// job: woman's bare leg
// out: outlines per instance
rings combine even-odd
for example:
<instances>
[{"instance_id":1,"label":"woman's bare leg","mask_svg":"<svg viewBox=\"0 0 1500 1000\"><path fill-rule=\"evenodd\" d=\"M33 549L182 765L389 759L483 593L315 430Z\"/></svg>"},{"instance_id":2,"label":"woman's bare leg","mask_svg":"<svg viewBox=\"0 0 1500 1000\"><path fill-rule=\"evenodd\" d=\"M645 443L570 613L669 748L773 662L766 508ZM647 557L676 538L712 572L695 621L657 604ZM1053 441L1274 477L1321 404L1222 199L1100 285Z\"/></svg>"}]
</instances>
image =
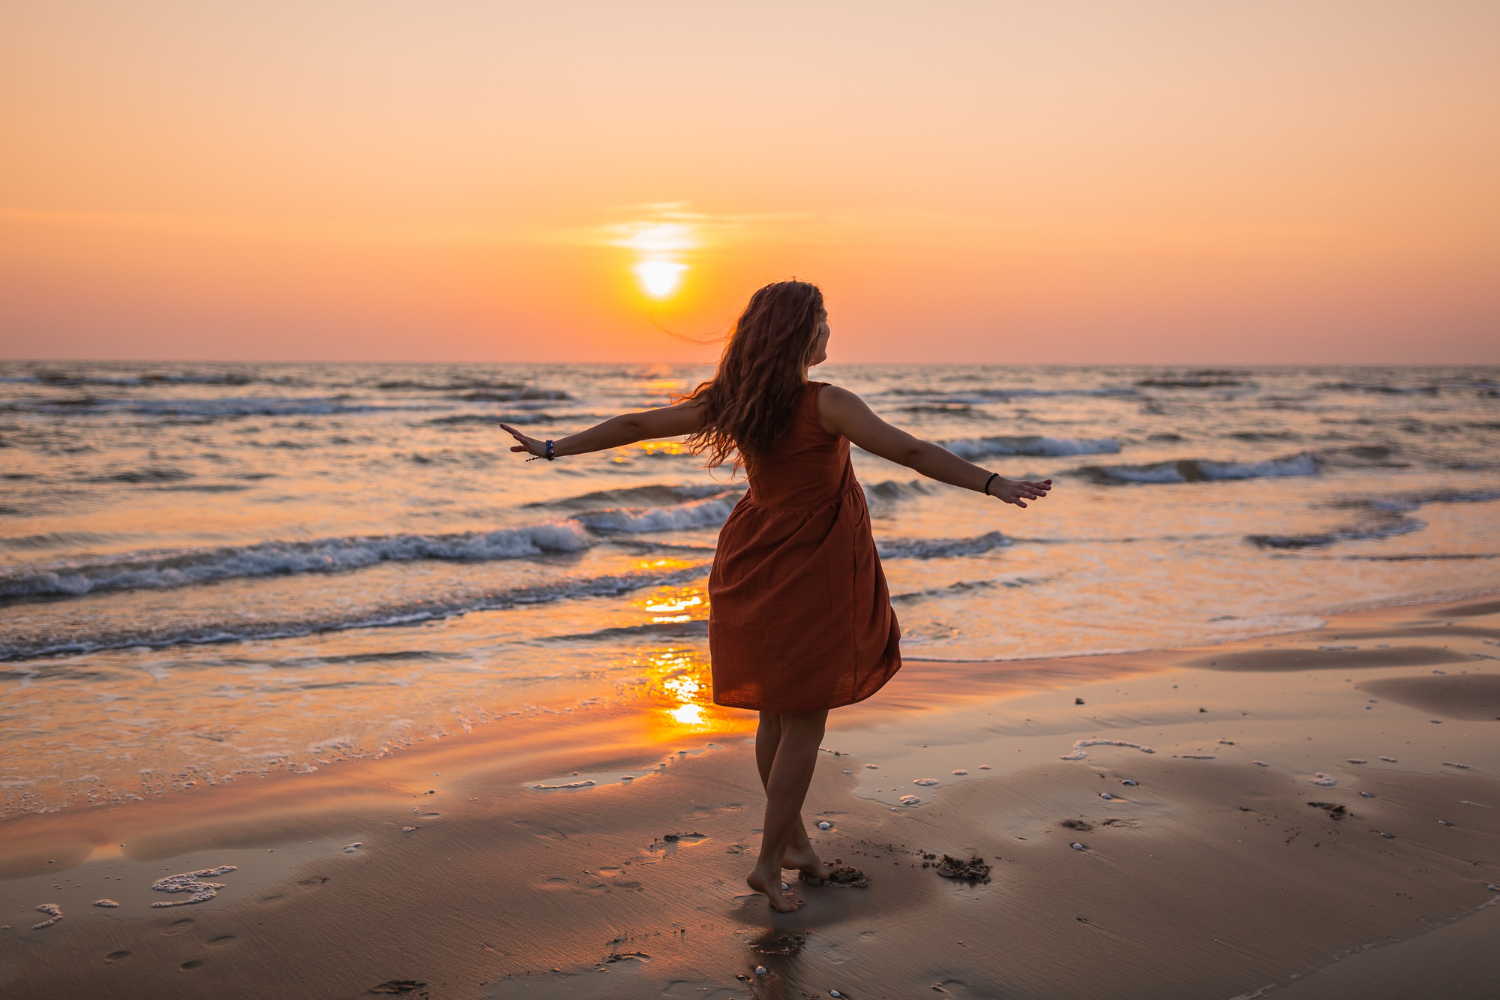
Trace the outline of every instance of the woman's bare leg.
<instances>
[{"instance_id":1,"label":"woman's bare leg","mask_svg":"<svg viewBox=\"0 0 1500 1000\"><path fill-rule=\"evenodd\" d=\"M823 863L811 844L805 823L799 811L792 826L792 836L782 860L782 868L805 872L812 877L821 878L826 876L828 866ZM761 712L756 737L756 757L763 788L769 789L770 776L782 735L781 716L775 713Z\"/></svg>"},{"instance_id":2,"label":"woman's bare leg","mask_svg":"<svg viewBox=\"0 0 1500 1000\"><path fill-rule=\"evenodd\" d=\"M798 904L786 899L781 890L781 865L799 834L805 841L806 835L800 816L800 811L815 768L818 750L823 737L827 711L804 714L780 714L776 720L781 734L768 772L763 772L767 797L761 851L755 867L747 878L748 885L767 896L773 908L783 912L795 909ZM761 760L759 733L757 743L757 761Z\"/></svg>"}]
</instances>

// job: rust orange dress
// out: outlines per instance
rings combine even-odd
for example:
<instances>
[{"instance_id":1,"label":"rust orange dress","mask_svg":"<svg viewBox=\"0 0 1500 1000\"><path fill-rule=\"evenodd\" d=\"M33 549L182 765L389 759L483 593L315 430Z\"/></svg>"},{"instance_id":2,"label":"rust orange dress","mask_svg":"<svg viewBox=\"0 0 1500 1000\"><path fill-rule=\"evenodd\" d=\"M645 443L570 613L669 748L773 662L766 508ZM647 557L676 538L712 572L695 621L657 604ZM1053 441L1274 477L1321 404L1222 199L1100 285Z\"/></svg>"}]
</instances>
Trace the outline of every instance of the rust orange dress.
<instances>
[{"instance_id":1,"label":"rust orange dress","mask_svg":"<svg viewBox=\"0 0 1500 1000\"><path fill-rule=\"evenodd\" d=\"M825 431L816 413L819 393L826 383L810 382L799 402L793 424L749 473L749 488L721 529L709 582L709 631L714 701L721 705L779 713L801 713L834 708L863 700L878 691L900 667L900 632L871 530L866 500L852 470L848 439Z\"/></svg>"}]
</instances>

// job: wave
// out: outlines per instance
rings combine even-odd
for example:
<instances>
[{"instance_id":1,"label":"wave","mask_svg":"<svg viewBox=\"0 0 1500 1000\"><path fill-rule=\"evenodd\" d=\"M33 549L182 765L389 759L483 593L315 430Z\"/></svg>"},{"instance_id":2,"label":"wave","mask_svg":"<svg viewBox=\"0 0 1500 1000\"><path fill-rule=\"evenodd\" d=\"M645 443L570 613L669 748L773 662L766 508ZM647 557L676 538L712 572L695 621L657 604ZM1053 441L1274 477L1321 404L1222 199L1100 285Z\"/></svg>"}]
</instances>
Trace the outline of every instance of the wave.
<instances>
[{"instance_id":1,"label":"wave","mask_svg":"<svg viewBox=\"0 0 1500 1000\"><path fill-rule=\"evenodd\" d=\"M539 637L534 641L551 642L588 641L601 641L642 638L654 640L705 637L708 632L708 621L703 619L678 622L656 622L630 626L611 627L584 633Z\"/></svg>"},{"instance_id":2,"label":"wave","mask_svg":"<svg viewBox=\"0 0 1500 1000\"><path fill-rule=\"evenodd\" d=\"M566 521L493 531L430 535L402 534L383 536L329 538L303 542L266 542L248 546L198 550L146 552L108 558L55 563L0 571L0 601L55 596L75 597L93 593L134 589L163 589L228 579L346 571L385 562L420 560L486 561L579 551L594 543L578 522Z\"/></svg>"},{"instance_id":3,"label":"wave","mask_svg":"<svg viewBox=\"0 0 1500 1000\"><path fill-rule=\"evenodd\" d=\"M1247 541L1261 548L1288 549L1318 548L1330 546L1340 541L1352 540L1379 539L1415 532L1425 527L1425 522L1405 517L1395 517L1383 524L1337 529L1329 532L1298 535L1284 535L1254 534L1246 536Z\"/></svg>"},{"instance_id":4,"label":"wave","mask_svg":"<svg viewBox=\"0 0 1500 1000\"><path fill-rule=\"evenodd\" d=\"M193 478L193 474L173 466L153 465L137 469L131 469L90 479L85 481L99 483L108 483L113 482L135 484L162 483L174 483Z\"/></svg>"},{"instance_id":5,"label":"wave","mask_svg":"<svg viewBox=\"0 0 1500 1000\"><path fill-rule=\"evenodd\" d=\"M513 425L550 424L558 423L562 418L543 412L528 412L515 414L461 414L435 418L426 421L427 424L439 426L487 425L509 424Z\"/></svg>"},{"instance_id":6,"label":"wave","mask_svg":"<svg viewBox=\"0 0 1500 1000\"><path fill-rule=\"evenodd\" d=\"M137 376L74 375L65 372L44 371L22 376L0 377L0 383L32 384L56 387L106 386L111 387L140 387L154 385L202 385L243 386L258 382L278 384L297 384L293 380L257 378L237 373L213 374L179 374L149 373Z\"/></svg>"},{"instance_id":7,"label":"wave","mask_svg":"<svg viewBox=\"0 0 1500 1000\"><path fill-rule=\"evenodd\" d=\"M888 502L911 499L933 493L934 489L929 483L919 480L900 481L894 480L885 480L872 484L862 484L868 503Z\"/></svg>"},{"instance_id":8,"label":"wave","mask_svg":"<svg viewBox=\"0 0 1500 1000\"><path fill-rule=\"evenodd\" d=\"M1088 466L1078 469L1076 473L1095 482L1106 485L1135 484L1161 484L1277 477L1312 476L1319 473L1319 463L1311 452L1256 462L1227 462L1199 459L1178 460L1138 465Z\"/></svg>"},{"instance_id":9,"label":"wave","mask_svg":"<svg viewBox=\"0 0 1500 1000\"><path fill-rule=\"evenodd\" d=\"M1380 539L1415 532L1427 526L1425 522L1407 515L1428 504L1443 503L1476 503L1500 500L1500 491L1488 490L1471 491L1441 490L1436 492L1408 494L1383 498L1348 500L1335 506L1360 510L1366 513L1365 523L1324 532L1293 535L1253 534L1245 536L1248 542L1262 548L1289 549L1322 548L1342 541Z\"/></svg>"},{"instance_id":10,"label":"wave","mask_svg":"<svg viewBox=\"0 0 1500 1000\"><path fill-rule=\"evenodd\" d=\"M103 399L86 397L66 400L29 400L6 403L1 409L24 412L102 414L127 413L155 416L171 416L209 418L234 418L252 416L328 415L387 411L432 409L429 405L374 405L349 403L342 399L330 397L239 397L184 399Z\"/></svg>"},{"instance_id":11,"label":"wave","mask_svg":"<svg viewBox=\"0 0 1500 1000\"><path fill-rule=\"evenodd\" d=\"M372 382L368 379L355 381L350 388L371 388L382 391L403 392L462 393L460 398L478 401L567 400L574 398L568 393L558 390L542 389L523 382L467 376L450 376L433 379L412 378L382 379Z\"/></svg>"},{"instance_id":12,"label":"wave","mask_svg":"<svg viewBox=\"0 0 1500 1000\"><path fill-rule=\"evenodd\" d=\"M524 506L532 508L551 508L569 510L588 510L607 504L625 506L679 504L683 502L717 496L734 491L744 491L745 484L696 483L692 484L651 484L635 487L595 491L570 497L529 503Z\"/></svg>"},{"instance_id":13,"label":"wave","mask_svg":"<svg viewBox=\"0 0 1500 1000\"><path fill-rule=\"evenodd\" d=\"M16 660L58 655L71 655L134 647L162 648L170 646L283 639L335 631L409 625L477 612L572 599L620 595L644 588L685 584L702 577L708 568L706 563L664 572L641 572L562 580L548 584L445 595L429 595L407 602L397 602L378 609L342 617L333 612L326 616L303 619L223 620L193 624L174 623L154 627L146 621L141 626L79 636L7 636L0 640L0 660Z\"/></svg>"},{"instance_id":14,"label":"wave","mask_svg":"<svg viewBox=\"0 0 1500 1000\"><path fill-rule=\"evenodd\" d=\"M1033 585L1039 581L1030 578L1016 577L1005 579L993 579L974 581L959 581L946 586L892 595L889 599L894 603L908 604L936 598L954 597L994 589L1000 587L1014 589Z\"/></svg>"},{"instance_id":15,"label":"wave","mask_svg":"<svg viewBox=\"0 0 1500 1000\"><path fill-rule=\"evenodd\" d=\"M1382 383L1330 382L1317 384L1314 389L1325 391L1348 392L1365 392L1383 394L1397 394L1401 395L1422 394L1436 395L1440 390L1439 385L1401 386Z\"/></svg>"},{"instance_id":16,"label":"wave","mask_svg":"<svg viewBox=\"0 0 1500 1000\"><path fill-rule=\"evenodd\" d=\"M582 511L572 516L575 520L600 533L643 533L717 527L723 524L739 500L739 491L727 490L714 496L669 507L621 507Z\"/></svg>"},{"instance_id":17,"label":"wave","mask_svg":"<svg viewBox=\"0 0 1500 1000\"><path fill-rule=\"evenodd\" d=\"M97 544L113 542L130 536L121 534L86 531L59 531L24 536L0 537L0 549L25 550L45 549L88 544Z\"/></svg>"},{"instance_id":18,"label":"wave","mask_svg":"<svg viewBox=\"0 0 1500 1000\"><path fill-rule=\"evenodd\" d=\"M877 548L881 557L885 559L933 559L977 555L996 549L1010 546L1013 542L997 530L978 537L963 539L907 539L897 538L877 539Z\"/></svg>"},{"instance_id":19,"label":"wave","mask_svg":"<svg viewBox=\"0 0 1500 1000\"><path fill-rule=\"evenodd\" d=\"M1402 512L1415 510L1427 504L1438 503L1476 503L1500 500L1500 490L1440 490L1428 493L1413 493L1384 498L1348 501L1343 506L1368 506L1375 509Z\"/></svg>"},{"instance_id":20,"label":"wave","mask_svg":"<svg viewBox=\"0 0 1500 1000\"><path fill-rule=\"evenodd\" d=\"M1170 377L1150 377L1137 380L1134 384L1139 387L1156 388L1223 388L1244 386L1246 383L1239 379L1213 374L1193 375Z\"/></svg>"},{"instance_id":21,"label":"wave","mask_svg":"<svg viewBox=\"0 0 1500 1000\"><path fill-rule=\"evenodd\" d=\"M898 412L919 416L941 416L951 418L990 421L997 419L994 415L980 409L976 409L973 404L963 403L943 403L905 405L897 408Z\"/></svg>"},{"instance_id":22,"label":"wave","mask_svg":"<svg viewBox=\"0 0 1500 1000\"><path fill-rule=\"evenodd\" d=\"M961 438L939 443L949 451L968 460L990 456L1034 456L1057 457L1090 454L1112 454L1121 452L1119 440L1112 438L1057 438L1041 436L993 436L976 438Z\"/></svg>"},{"instance_id":23,"label":"wave","mask_svg":"<svg viewBox=\"0 0 1500 1000\"><path fill-rule=\"evenodd\" d=\"M564 401L573 399L572 395L559 390L547 390L521 386L502 388L489 388L463 393L459 398L469 401L484 402L551 401Z\"/></svg>"}]
</instances>

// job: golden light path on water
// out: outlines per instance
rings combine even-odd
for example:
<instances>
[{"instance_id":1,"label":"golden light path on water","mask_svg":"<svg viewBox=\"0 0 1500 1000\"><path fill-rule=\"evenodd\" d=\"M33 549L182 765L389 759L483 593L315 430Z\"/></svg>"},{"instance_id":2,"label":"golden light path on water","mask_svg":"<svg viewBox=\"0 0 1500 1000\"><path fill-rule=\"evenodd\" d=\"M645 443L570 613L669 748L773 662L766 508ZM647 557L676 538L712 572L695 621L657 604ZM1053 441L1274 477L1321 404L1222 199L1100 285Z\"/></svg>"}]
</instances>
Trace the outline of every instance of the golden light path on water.
<instances>
[{"instance_id":1,"label":"golden light path on water","mask_svg":"<svg viewBox=\"0 0 1500 1000\"><path fill-rule=\"evenodd\" d=\"M647 672L649 689L653 698L659 702L660 721L678 732L691 733L743 728L745 720L720 709L712 703L710 669L706 649L696 646L670 646L652 651L636 664ZM641 610L650 614L653 624L678 624L705 619L708 607L707 593L702 585L663 587L636 603Z\"/></svg>"}]
</instances>

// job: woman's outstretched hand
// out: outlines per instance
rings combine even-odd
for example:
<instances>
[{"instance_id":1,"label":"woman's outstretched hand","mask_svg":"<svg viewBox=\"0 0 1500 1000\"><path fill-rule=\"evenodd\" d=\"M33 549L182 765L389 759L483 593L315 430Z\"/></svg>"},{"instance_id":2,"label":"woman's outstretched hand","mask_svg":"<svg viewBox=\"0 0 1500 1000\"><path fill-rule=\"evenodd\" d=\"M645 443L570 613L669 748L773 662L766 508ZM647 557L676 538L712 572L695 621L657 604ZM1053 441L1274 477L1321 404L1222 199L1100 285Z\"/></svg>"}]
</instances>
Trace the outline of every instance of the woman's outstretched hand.
<instances>
[{"instance_id":1,"label":"woman's outstretched hand","mask_svg":"<svg viewBox=\"0 0 1500 1000\"><path fill-rule=\"evenodd\" d=\"M1051 488L1051 480L1037 481L1013 481L1000 476L992 487L989 495L1022 508L1027 507L1026 499L1035 500L1045 498Z\"/></svg>"},{"instance_id":2,"label":"woman's outstretched hand","mask_svg":"<svg viewBox=\"0 0 1500 1000\"><path fill-rule=\"evenodd\" d=\"M524 453L539 457L545 457L545 443L525 435L508 425L501 422L500 426L511 435L518 443L510 448L511 452Z\"/></svg>"}]
</instances>

